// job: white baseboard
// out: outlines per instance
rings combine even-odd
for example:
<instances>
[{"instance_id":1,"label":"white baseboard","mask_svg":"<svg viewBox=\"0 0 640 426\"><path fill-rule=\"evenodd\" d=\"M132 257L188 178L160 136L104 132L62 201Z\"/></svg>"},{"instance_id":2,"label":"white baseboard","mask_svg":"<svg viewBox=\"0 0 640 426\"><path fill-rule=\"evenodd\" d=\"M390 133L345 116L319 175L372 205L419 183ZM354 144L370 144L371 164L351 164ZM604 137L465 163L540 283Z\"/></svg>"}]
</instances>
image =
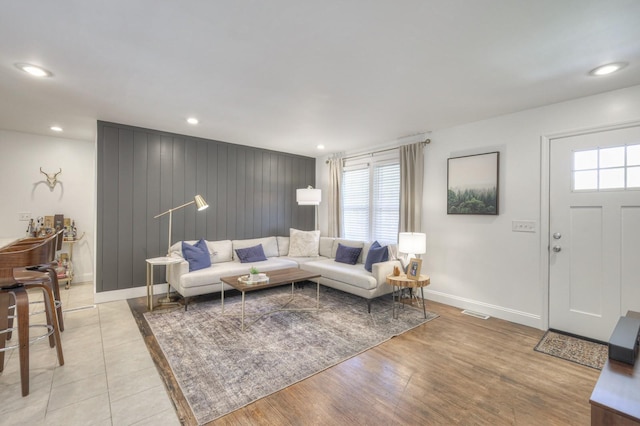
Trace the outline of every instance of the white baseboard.
<instances>
[{"instance_id":1,"label":"white baseboard","mask_svg":"<svg viewBox=\"0 0 640 426\"><path fill-rule=\"evenodd\" d=\"M91 281L92 282L94 281L93 274L94 273L88 272L81 275L75 274L74 277L73 282L87 282Z\"/></svg>"},{"instance_id":2,"label":"white baseboard","mask_svg":"<svg viewBox=\"0 0 640 426\"><path fill-rule=\"evenodd\" d=\"M141 286L128 289L110 291L95 293L94 298L94 303L104 303L140 297L146 297L146 286ZM158 295L165 294L167 290L167 283L162 284L155 284L153 290L154 296Z\"/></svg>"},{"instance_id":3,"label":"white baseboard","mask_svg":"<svg viewBox=\"0 0 640 426\"><path fill-rule=\"evenodd\" d=\"M468 309L480 313L512 322L540 329L547 329L543 326L541 316L534 314L513 309L486 303L441 292L425 289L425 299L464 309Z\"/></svg>"}]
</instances>

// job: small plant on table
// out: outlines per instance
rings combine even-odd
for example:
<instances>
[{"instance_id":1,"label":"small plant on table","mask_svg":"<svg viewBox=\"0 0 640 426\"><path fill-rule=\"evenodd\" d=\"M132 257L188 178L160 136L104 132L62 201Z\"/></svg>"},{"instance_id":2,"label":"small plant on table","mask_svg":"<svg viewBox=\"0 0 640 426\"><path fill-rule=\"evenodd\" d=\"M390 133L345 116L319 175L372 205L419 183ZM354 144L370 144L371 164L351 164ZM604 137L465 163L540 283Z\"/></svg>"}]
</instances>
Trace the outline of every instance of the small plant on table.
<instances>
[{"instance_id":1,"label":"small plant on table","mask_svg":"<svg viewBox=\"0 0 640 426\"><path fill-rule=\"evenodd\" d=\"M250 280L253 281L258 281L259 279L259 271L256 267L252 267L249 269L250 275Z\"/></svg>"}]
</instances>

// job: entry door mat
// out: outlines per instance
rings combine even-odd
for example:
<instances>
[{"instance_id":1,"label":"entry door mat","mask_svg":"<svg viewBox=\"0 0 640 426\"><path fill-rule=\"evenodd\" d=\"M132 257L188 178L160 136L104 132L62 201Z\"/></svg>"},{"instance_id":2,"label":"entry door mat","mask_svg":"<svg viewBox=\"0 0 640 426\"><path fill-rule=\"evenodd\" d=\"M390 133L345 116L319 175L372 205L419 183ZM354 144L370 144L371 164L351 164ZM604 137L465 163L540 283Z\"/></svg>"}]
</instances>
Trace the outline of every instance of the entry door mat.
<instances>
[{"instance_id":1,"label":"entry door mat","mask_svg":"<svg viewBox=\"0 0 640 426\"><path fill-rule=\"evenodd\" d=\"M262 316L248 326L245 332L240 331L240 294L233 292L225 295L225 314L221 314L220 299L189 303L189 310L157 311L143 313L148 323L198 424L206 423L318 373L437 317L428 311L426 320L422 310L408 306L400 311L398 319L392 319L392 303L390 295L373 300L369 315L365 299L339 291L322 287L320 295L320 310L316 312L280 311ZM291 286L285 286L246 293L246 312L251 313L263 313L277 309L286 303L291 295ZM316 307L316 285L307 285L295 290L294 298L287 308L301 308Z\"/></svg>"},{"instance_id":2,"label":"entry door mat","mask_svg":"<svg viewBox=\"0 0 640 426\"><path fill-rule=\"evenodd\" d=\"M550 330L548 330L534 349L539 352L554 356L563 359L599 370L602 369L608 357L608 346L604 344Z\"/></svg>"}]
</instances>

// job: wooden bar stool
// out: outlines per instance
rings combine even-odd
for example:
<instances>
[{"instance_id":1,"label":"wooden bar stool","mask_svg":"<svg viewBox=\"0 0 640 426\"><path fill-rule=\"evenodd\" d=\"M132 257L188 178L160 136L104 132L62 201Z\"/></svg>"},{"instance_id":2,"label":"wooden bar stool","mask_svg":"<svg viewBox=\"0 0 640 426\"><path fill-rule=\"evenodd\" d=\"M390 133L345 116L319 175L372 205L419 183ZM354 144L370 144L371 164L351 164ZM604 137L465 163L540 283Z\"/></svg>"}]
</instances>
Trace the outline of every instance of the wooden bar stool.
<instances>
[{"instance_id":1,"label":"wooden bar stool","mask_svg":"<svg viewBox=\"0 0 640 426\"><path fill-rule=\"evenodd\" d=\"M57 314L59 327L61 332L64 331L64 326L62 304L60 295L59 284L55 268L56 264L53 261L52 263L42 264L24 268L14 268L13 273L14 279L22 283L28 288L33 284L45 284L49 286L53 292L55 303L55 309Z\"/></svg>"},{"instance_id":2,"label":"wooden bar stool","mask_svg":"<svg viewBox=\"0 0 640 426\"><path fill-rule=\"evenodd\" d=\"M14 267L9 271L5 269L4 274L0 274L5 277L9 274L17 281L22 283L28 288L33 284L47 284L53 291L58 319L59 330L64 331L63 311L56 268L57 264L54 260L56 251L62 245L63 231L57 233L41 239L36 238L39 249L37 253L21 259L22 265ZM3 259L0 254L0 265L5 266L13 261L9 258ZM50 346L54 347L54 341L53 336L50 336ZM14 245L16 246L24 246L22 240ZM14 257L13 262L19 261ZM36 259L40 262L35 263ZM10 339L11 333L8 334Z\"/></svg>"},{"instance_id":3,"label":"wooden bar stool","mask_svg":"<svg viewBox=\"0 0 640 426\"><path fill-rule=\"evenodd\" d=\"M12 280L6 279L0 279L0 373L4 368L5 351L16 347L15 345L7 347L6 344L7 336L13 329L9 324L10 298L13 297L18 324L18 341L21 383L22 387L22 396L28 395L29 391L29 306L27 294L23 285Z\"/></svg>"},{"instance_id":4,"label":"wooden bar stool","mask_svg":"<svg viewBox=\"0 0 640 426\"><path fill-rule=\"evenodd\" d=\"M25 286L11 278L0 278L0 373L4 368L4 351L18 347L19 351L20 373L21 378L22 396L27 396L29 392L29 345L43 338L53 336L53 340L57 350L57 355L60 366L64 365L64 360L53 294L50 287L44 284L32 284L32 287L37 287L43 290L45 301L45 310L48 324L30 324L29 317L29 301ZM17 330L18 336L18 345L7 346L8 335L12 330ZM29 330L38 327L44 327L46 332L30 339ZM14 310L17 318L17 327L13 327L13 319L9 314ZM11 297L16 305L10 306Z\"/></svg>"}]
</instances>

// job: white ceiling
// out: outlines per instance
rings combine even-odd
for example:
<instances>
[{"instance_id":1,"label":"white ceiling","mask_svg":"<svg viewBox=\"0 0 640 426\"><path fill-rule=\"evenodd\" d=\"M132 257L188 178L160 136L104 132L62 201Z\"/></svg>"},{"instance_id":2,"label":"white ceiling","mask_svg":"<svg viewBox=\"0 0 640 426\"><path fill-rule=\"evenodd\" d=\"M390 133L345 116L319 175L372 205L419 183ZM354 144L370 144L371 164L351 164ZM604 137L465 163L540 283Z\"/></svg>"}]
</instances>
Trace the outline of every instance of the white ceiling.
<instances>
[{"instance_id":1,"label":"white ceiling","mask_svg":"<svg viewBox=\"0 0 640 426\"><path fill-rule=\"evenodd\" d=\"M526 109L640 84L640 0L252 0L111 0L103 2L84 0L23 0L2 2L0 13L0 128L39 134L52 134L48 127L54 124L64 127L64 138L94 140L97 119L316 157L339 151L352 151L389 144L408 136ZM588 70L614 60L630 62L624 70L607 77L589 77ZM54 78L36 79L14 68L16 61L41 65L53 72ZM199 117L200 124L192 127L184 121L189 116ZM323 153L316 149L317 143L327 146Z\"/></svg>"}]
</instances>

